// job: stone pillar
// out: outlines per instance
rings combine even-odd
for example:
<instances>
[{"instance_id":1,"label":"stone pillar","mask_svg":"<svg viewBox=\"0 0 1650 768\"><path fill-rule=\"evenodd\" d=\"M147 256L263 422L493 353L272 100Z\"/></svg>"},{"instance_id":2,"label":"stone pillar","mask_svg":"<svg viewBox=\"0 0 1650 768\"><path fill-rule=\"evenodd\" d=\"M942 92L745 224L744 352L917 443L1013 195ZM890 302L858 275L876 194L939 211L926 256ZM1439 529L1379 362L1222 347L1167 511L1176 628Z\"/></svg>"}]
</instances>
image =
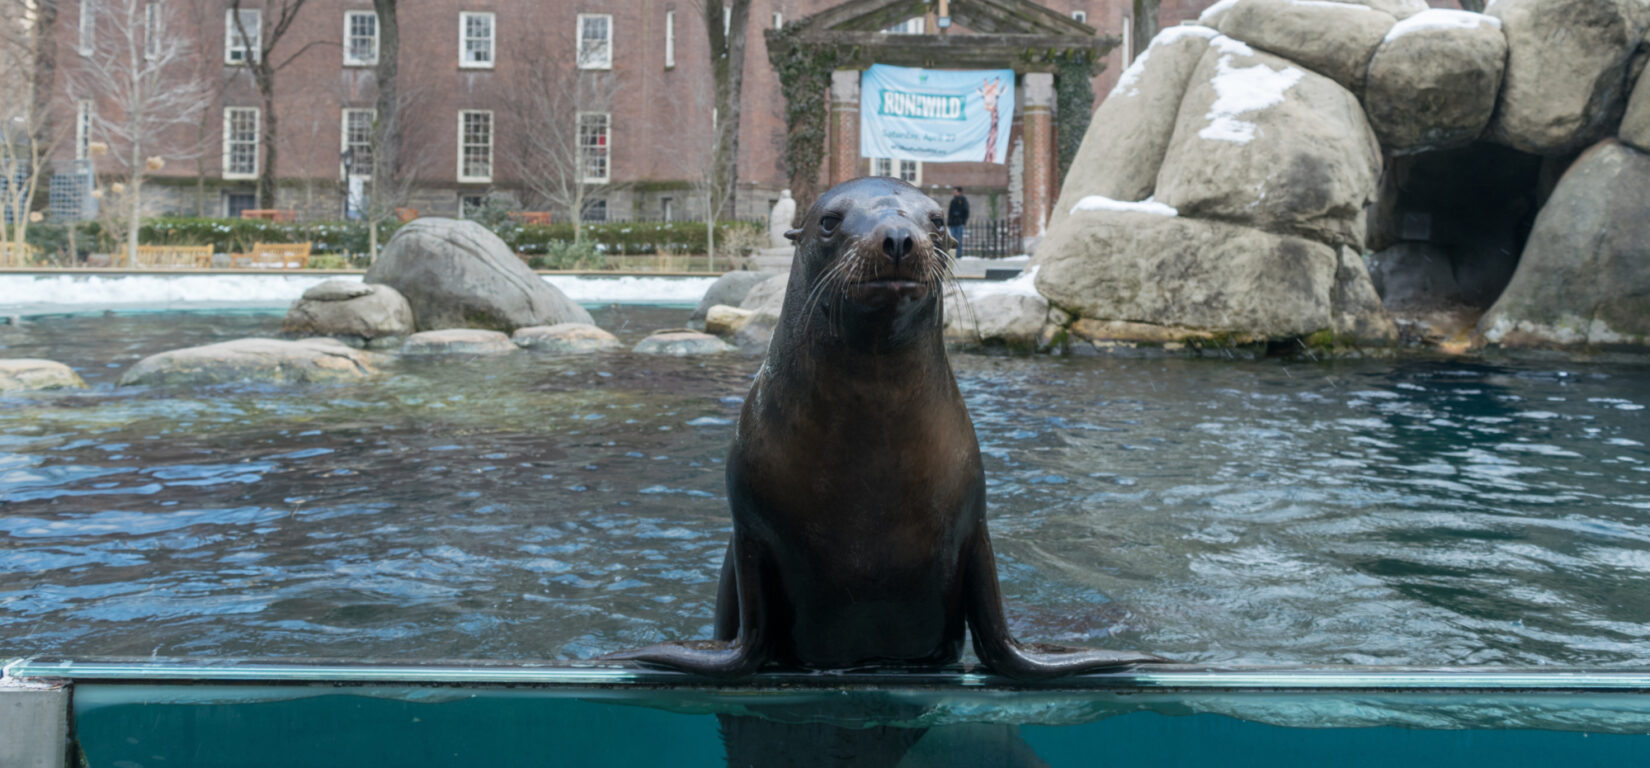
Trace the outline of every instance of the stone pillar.
<instances>
[{"instance_id":1,"label":"stone pillar","mask_svg":"<svg viewBox=\"0 0 1650 768\"><path fill-rule=\"evenodd\" d=\"M54 685L11 685L8 679L7 687L0 688L0 765L9 768L63 768L67 758L69 693L66 687Z\"/></svg>"},{"instance_id":2,"label":"stone pillar","mask_svg":"<svg viewBox=\"0 0 1650 768\"><path fill-rule=\"evenodd\" d=\"M832 72L830 94L829 143L829 185L833 186L842 182L864 175L860 170L860 71L856 70L837 70Z\"/></svg>"},{"instance_id":3,"label":"stone pillar","mask_svg":"<svg viewBox=\"0 0 1650 768\"><path fill-rule=\"evenodd\" d=\"M1024 75L1022 128L1024 139L1024 159L1021 228L1022 239L1027 253L1032 252L1044 233L1052 210L1057 162L1054 138L1054 117L1055 91L1052 73L1028 73Z\"/></svg>"}]
</instances>

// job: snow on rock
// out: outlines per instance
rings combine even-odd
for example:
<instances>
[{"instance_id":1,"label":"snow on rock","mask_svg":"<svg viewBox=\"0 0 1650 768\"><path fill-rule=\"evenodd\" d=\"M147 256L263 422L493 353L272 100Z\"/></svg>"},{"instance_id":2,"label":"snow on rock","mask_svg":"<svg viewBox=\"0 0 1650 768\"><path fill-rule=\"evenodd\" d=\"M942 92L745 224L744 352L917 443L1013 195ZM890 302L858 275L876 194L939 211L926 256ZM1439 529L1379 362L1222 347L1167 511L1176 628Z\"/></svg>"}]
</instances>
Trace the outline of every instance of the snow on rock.
<instances>
[{"instance_id":1,"label":"snow on rock","mask_svg":"<svg viewBox=\"0 0 1650 768\"><path fill-rule=\"evenodd\" d=\"M1103 210L1141 213L1171 217L1178 216L1178 211L1172 207L1151 199L1137 202L1119 201L1101 196L1095 195L1082 198L1071 208L1071 213L1075 214L1079 211L1099 211Z\"/></svg>"},{"instance_id":2,"label":"snow on rock","mask_svg":"<svg viewBox=\"0 0 1650 768\"><path fill-rule=\"evenodd\" d=\"M1182 25L1168 28L1155 36L1146 50L1142 51L1124 71L1109 95L1114 96L1118 95L1133 96L1138 95L1138 81L1143 74L1152 51L1160 46L1171 45L1188 37L1199 37L1210 39L1217 37L1219 32L1207 27L1192 25Z\"/></svg>"},{"instance_id":3,"label":"snow on rock","mask_svg":"<svg viewBox=\"0 0 1650 768\"><path fill-rule=\"evenodd\" d=\"M1385 41L1389 42L1407 34L1423 30L1440 29L1475 29L1482 25L1489 25L1496 29L1501 29L1501 22L1499 18L1462 10L1438 9L1429 9L1397 22L1386 35Z\"/></svg>"},{"instance_id":4,"label":"snow on rock","mask_svg":"<svg viewBox=\"0 0 1650 768\"><path fill-rule=\"evenodd\" d=\"M1256 125L1239 117L1245 113L1263 110L1282 103L1285 93L1302 79L1304 71L1292 66L1276 71L1262 63L1247 67L1234 65L1232 60L1235 55L1252 56L1255 51L1245 44L1223 36L1211 42L1223 53L1217 64L1217 73L1212 83L1217 95L1206 117L1211 122L1197 134L1204 139L1246 144L1253 140Z\"/></svg>"}]
</instances>

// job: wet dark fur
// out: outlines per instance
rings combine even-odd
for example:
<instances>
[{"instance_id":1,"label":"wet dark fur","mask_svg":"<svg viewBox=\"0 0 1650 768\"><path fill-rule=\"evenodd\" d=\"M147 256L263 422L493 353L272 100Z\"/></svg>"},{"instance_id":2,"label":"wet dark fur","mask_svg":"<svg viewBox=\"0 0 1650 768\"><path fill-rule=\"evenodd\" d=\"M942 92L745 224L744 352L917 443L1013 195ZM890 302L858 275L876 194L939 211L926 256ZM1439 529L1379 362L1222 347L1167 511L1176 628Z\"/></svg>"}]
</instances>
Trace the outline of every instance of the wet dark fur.
<instances>
[{"instance_id":1,"label":"wet dark fur","mask_svg":"<svg viewBox=\"0 0 1650 768\"><path fill-rule=\"evenodd\" d=\"M609 655L711 676L742 678L769 664L819 670L878 666L923 667L954 663L961 655L966 624L977 656L989 670L1018 679L1046 678L1161 659L1145 654L1019 643L1009 635L986 524L983 474L975 433L951 371L942 338L942 297L952 246L939 206L919 190L897 179L862 178L833 187L816 202L792 237L798 244L782 316L744 408L727 464L727 486L735 525L719 587L714 641L665 644Z\"/></svg>"}]
</instances>

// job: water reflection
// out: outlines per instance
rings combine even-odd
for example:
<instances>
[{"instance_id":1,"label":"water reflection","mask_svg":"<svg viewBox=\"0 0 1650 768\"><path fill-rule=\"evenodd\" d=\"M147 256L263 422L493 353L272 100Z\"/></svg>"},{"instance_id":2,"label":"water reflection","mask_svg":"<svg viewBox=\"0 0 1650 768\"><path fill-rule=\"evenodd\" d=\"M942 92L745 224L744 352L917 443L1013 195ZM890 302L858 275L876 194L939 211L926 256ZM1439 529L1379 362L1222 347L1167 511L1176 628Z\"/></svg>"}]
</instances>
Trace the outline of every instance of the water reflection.
<instances>
[{"instance_id":1,"label":"water reflection","mask_svg":"<svg viewBox=\"0 0 1650 768\"><path fill-rule=\"evenodd\" d=\"M0 330L0 357L51 357L76 366L91 390L0 397L0 652L20 653L526 659L587 656L664 640L707 636L727 525L721 463L755 360L686 361L617 354L568 361L527 355L483 362L421 361L393 365L393 376L368 386L178 392L115 389L112 382L138 357L172 347L276 331L276 314L63 317ZM954 361L985 453L994 535L1015 632L1025 638L1150 650L1184 660L1230 663L1650 664L1649 380L1644 366L1027 359L962 355ZM628 341L682 322L685 310L628 307L598 311L598 321Z\"/></svg>"}]
</instances>

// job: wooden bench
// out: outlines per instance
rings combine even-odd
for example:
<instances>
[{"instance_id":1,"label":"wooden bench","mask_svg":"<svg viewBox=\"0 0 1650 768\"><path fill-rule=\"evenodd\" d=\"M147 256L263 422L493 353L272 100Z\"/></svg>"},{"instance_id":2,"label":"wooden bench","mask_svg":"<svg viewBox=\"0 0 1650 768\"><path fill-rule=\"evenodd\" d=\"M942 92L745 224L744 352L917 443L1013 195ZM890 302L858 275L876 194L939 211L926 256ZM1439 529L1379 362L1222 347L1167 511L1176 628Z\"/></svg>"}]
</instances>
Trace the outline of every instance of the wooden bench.
<instances>
[{"instance_id":1,"label":"wooden bench","mask_svg":"<svg viewBox=\"0 0 1650 768\"><path fill-rule=\"evenodd\" d=\"M520 212L511 212L508 214L511 219L525 226L549 226L552 222L552 216L550 212L542 211L524 211Z\"/></svg>"},{"instance_id":2,"label":"wooden bench","mask_svg":"<svg viewBox=\"0 0 1650 768\"><path fill-rule=\"evenodd\" d=\"M211 245L195 246L163 245L153 245L137 247L137 267L206 267L210 266L213 249Z\"/></svg>"},{"instance_id":3,"label":"wooden bench","mask_svg":"<svg viewBox=\"0 0 1650 768\"><path fill-rule=\"evenodd\" d=\"M291 222L296 220L296 211L291 209L248 209L241 212L241 219L259 219L277 222Z\"/></svg>"},{"instance_id":4,"label":"wooden bench","mask_svg":"<svg viewBox=\"0 0 1650 768\"><path fill-rule=\"evenodd\" d=\"M245 254L234 254L231 259L233 267L240 268L284 269L302 269L308 265L312 243L306 242L297 244L265 243L256 243L252 252Z\"/></svg>"}]
</instances>

